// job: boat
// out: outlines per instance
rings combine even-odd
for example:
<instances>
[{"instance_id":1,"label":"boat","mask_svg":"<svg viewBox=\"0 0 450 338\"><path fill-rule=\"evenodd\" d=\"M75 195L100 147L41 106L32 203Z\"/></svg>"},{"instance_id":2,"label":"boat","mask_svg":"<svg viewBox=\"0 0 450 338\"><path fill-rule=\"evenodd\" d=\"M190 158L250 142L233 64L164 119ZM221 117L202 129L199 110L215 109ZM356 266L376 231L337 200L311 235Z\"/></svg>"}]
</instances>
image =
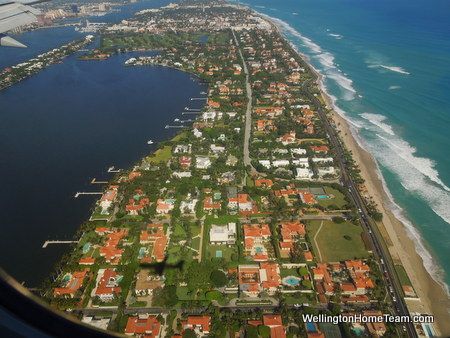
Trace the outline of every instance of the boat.
<instances>
[{"instance_id":1,"label":"boat","mask_svg":"<svg viewBox=\"0 0 450 338\"><path fill-rule=\"evenodd\" d=\"M174 119L174 122L179 122L180 120L181 119L178 118Z\"/></svg>"},{"instance_id":2,"label":"boat","mask_svg":"<svg viewBox=\"0 0 450 338\"><path fill-rule=\"evenodd\" d=\"M147 143L149 145L153 144L155 142L152 140L148 140Z\"/></svg>"}]
</instances>

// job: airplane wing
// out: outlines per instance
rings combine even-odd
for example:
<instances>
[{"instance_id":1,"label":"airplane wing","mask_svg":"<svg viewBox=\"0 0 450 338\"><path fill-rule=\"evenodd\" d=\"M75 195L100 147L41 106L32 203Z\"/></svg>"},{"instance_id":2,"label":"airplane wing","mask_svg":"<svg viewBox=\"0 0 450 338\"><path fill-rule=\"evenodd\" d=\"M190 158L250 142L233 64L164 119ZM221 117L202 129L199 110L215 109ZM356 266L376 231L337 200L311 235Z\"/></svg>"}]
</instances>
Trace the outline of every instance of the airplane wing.
<instances>
[{"instance_id":1,"label":"airplane wing","mask_svg":"<svg viewBox=\"0 0 450 338\"><path fill-rule=\"evenodd\" d=\"M28 5L28 4L37 2L35 1L18 0L14 2L0 2L0 46L23 47L26 46L17 41L1 33L7 32L12 29L32 23L37 20L36 15L40 14L40 11Z\"/></svg>"}]
</instances>

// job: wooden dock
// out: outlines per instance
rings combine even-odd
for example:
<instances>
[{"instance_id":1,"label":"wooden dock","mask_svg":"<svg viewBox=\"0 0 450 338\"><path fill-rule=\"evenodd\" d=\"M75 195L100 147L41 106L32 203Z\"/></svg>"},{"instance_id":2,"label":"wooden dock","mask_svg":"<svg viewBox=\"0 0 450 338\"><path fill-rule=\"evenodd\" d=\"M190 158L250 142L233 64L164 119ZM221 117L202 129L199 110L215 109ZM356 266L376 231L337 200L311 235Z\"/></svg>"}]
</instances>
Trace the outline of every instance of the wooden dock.
<instances>
[{"instance_id":1,"label":"wooden dock","mask_svg":"<svg viewBox=\"0 0 450 338\"><path fill-rule=\"evenodd\" d=\"M77 198L81 195L103 195L103 192L77 192L74 197Z\"/></svg>"},{"instance_id":2,"label":"wooden dock","mask_svg":"<svg viewBox=\"0 0 450 338\"><path fill-rule=\"evenodd\" d=\"M114 165L113 167L112 165L110 168L109 167L107 172L110 173L118 173L122 171L121 169L115 169Z\"/></svg>"},{"instance_id":3,"label":"wooden dock","mask_svg":"<svg viewBox=\"0 0 450 338\"><path fill-rule=\"evenodd\" d=\"M165 129L174 128L185 128L185 126L179 125L167 125L166 124Z\"/></svg>"},{"instance_id":4,"label":"wooden dock","mask_svg":"<svg viewBox=\"0 0 450 338\"><path fill-rule=\"evenodd\" d=\"M106 184L109 182L105 181L97 181L96 178L93 178L91 182L91 184Z\"/></svg>"},{"instance_id":5,"label":"wooden dock","mask_svg":"<svg viewBox=\"0 0 450 338\"><path fill-rule=\"evenodd\" d=\"M69 244L78 243L78 241L62 240L47 240L49 241L45 241L42 247L42 248L46 248L49 244Z\"/></svg>"}]
</instances>

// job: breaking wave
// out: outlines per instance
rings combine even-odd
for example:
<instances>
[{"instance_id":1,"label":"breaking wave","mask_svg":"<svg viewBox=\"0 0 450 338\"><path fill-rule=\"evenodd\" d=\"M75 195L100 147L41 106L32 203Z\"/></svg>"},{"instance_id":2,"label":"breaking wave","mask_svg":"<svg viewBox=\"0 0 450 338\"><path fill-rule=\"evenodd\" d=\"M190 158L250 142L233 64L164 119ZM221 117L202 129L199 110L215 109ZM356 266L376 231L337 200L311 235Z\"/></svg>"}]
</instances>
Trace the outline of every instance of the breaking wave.
<instances>
[{"instance_id":1,"label":"breaking wave","mask_svg":"<svg viewBox=\"0 0 450 338\"><path fill-rule=\"evenodd\" d=\"M396 135L393 128L386 121L386 117L378 114L365 113L361 114L359 119L350 117L346 112L337 105L337 98L329 94L322 78L319 83L322 90L327 94L333 109L349 123L351 131L359 146L368 151L377 159L376 165L381 164L399 177L401 185L408 191L413 192L426 201L434 212L446 222L450 224L450 193L450 188L445 185L440 178L433 161L427 158L416 156L416 149L407 142ZM321 76L333 79L339 86L355 96L356 92L352 80L343 75L341 71L334 62L334 57L331 53L323 51L321 47L310 39L302 35L287 23L277 18L273 18L260 13L263 16L275 23L284 33L300 40L302 44L310 49L312 56L304 55L298 50L296 45L291 40L291 45L308 60L313 57L324 67L319 71L314 68ZM425 246L422 238L419 232L405 215L404 211L394 200L387 186L379 168L377 173L390 200L389 206L394 214L404 225L409 237L414 241L417 252L423 260L424 266L431 276L449 292L448 286L444 283L444 275L442 270ZM367 61L369 68L382 68L404 74L410 74L400 67L382 65ZM373 131L374 126L379 130L374 132L376 140L369 142L358 134L359 129L365 128ZM390 86L391 91L401 86ZM384 132L384 136L379 134L380 131Z\"/></svg>"},{"instance_id":2,"label":"breaking wave","mask_svg":"<svg viewBox=\"0 0 450 338\"><path fill-rule=\"evenodd\" d=\"M339 34L333 33L328 33L329 36L334 37L334 38L339 40L343 38L343 36Z\"/></svg>"},{"instance_id":3,"label":"breaking wave","mask_svg":"<svg viewBox=\"0 0 450 338\"><path fill-rule=\"evenodd\" d=\"M262 16L266 17L276 24L283 32L295 38L299 39L302 44L310 50L312 58L319 62L323 68L322 73L324 76L332 80L342 89L343 93L342 99L348 101L353 100L356 96L356 91L353 85L353 81L343 74L334 61L334 56L329 52L324 50L317 44L309 38L303 35L283 20L265 15L260 13Z\"/></svg>"},{"instance_id":4,"label":"breaking wave","mask_svg":"<svg viewBox=\"0 0 450 338\"><path fill-rule=\"evenodd\" d=\"M396 85L392 85L387 89L392 90L396 90L401 88L401 86Z\"/></svg>"},{"instance_id":5,"label":"breaking wave","mask_svg":"<svg viewBox=\"0 0 450 338\"><path fill-rule=\"evenodd\" d=\"M410 72L407 71L401 67L397 66L389 66L381 64L373 64L369 63L368 68L379 68L402 74L406 75L410 75Z\"/></svg>"},{"instance_id":6,"label":"breaking wave","mask_svg":"<svg viewBox=\"0 0 450 338\"><path fill-rule=\"evenodd\" d=\"M388 124L384 122L386 119L386 117L382 115L369 113L364 113L360 115L360 116L368 121L382 130L386 133L393 136L395 134L392 127Z\"/></svg>"},{"instance_id":7,"label":"breaking wave","mask_svg":"<svg viewBox=\"0 0 450 338\"><path fill-rule=\"evenodd\" d=\"M410 75L410 73L406 71L402 68L397 66L393 66L379 65L379 67L395 72L407 75Z\"/></svg>"}]
</instances>

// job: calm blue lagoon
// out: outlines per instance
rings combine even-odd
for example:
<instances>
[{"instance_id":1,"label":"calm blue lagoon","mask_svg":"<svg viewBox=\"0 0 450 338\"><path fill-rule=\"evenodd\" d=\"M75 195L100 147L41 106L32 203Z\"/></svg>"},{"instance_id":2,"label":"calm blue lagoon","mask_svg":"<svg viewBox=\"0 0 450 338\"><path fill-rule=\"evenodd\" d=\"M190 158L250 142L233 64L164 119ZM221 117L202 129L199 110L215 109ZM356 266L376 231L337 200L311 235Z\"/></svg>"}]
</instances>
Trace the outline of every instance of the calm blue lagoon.
<instances>
[{"instance_id":1,"label":"calm blue lagoon","mask_svg":"<svg viewBox=\"0 0 450 338\"><path fill-rule=\"evenodd\" d=\"M92 178L108 178L106 171L108 167L128 168L155 149L156 145L149 146L147 142L150 138L157 143L175 135L177 129L164 129L165 125L180 117L185 106L200 108L203 103L199 101L190 101L190 97L198 97L199 93L206 90L206 86L190 75L176 70L160 67L126 67L123 62L134 54L121 54L104 61L78 61L76 55L69 56L62 64L53 65L32 77L0 92L0 142L2 153L0 160L0 175L3 183L0 192L0 216L2 220L0 242L0 266L20 281L25 281L27 286L35 287L51 272L56 261L68 247L64 245L49 245L46 249L42 248L43 242L49 239L71 239L81 224L88 219L95 198L84 196L74 199L74 194L79 191L97 191L99 186L89 185Z\"/></svg>"}]
</instances>

